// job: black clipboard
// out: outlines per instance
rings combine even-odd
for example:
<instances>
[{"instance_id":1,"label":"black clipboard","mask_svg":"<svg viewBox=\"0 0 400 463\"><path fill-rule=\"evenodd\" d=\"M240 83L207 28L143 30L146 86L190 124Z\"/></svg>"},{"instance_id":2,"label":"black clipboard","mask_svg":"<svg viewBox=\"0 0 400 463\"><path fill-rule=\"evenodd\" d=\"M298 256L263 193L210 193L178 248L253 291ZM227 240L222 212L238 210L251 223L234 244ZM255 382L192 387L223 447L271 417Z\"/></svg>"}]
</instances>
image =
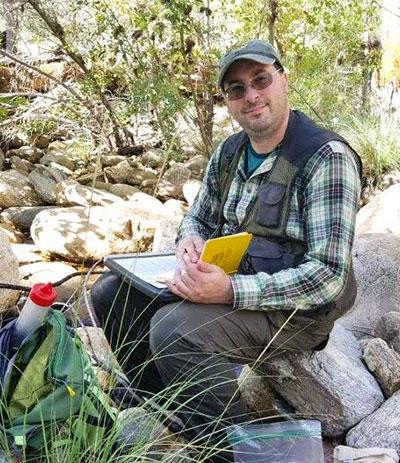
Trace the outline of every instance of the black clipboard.
<instances>
[{"instance_id":1,"label":"black clipboard","mask_svg":"<svg viewBox=\"0 0 400 463\"><path fill-rule=\"evenodd\" d=\"M181 301L182 299L168 290L168 288L164 287L160 288L141 278L139 274L142 263L146 263L145 259L150 259L154 260L161 257L161 261L165 259L169 261L175 259L175 255L172 253L137 253L133 254L119 254L106 256L104 259L104 264L112 271L120 276L122 280L129 283L136 289L153 299L157 299L163 303L167 303Z\"/></svg>"}]
</instances>

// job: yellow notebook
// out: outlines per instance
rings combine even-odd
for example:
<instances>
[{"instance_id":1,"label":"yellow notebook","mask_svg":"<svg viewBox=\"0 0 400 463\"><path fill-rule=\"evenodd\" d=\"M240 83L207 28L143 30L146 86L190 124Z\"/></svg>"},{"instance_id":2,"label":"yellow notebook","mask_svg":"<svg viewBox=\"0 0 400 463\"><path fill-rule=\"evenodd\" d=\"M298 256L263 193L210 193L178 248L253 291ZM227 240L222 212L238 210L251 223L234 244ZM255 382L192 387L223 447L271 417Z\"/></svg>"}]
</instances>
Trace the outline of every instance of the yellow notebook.
<instances>
[{"instance_id":1,"label":"yellow notebook","mask_svg":"<svg viewBox=\"0 0 400 463\"><path fill-rule=\"evenodd\" d=\"M237 272L240 262L246 251L252 237L251 233L244 232L240 233L207 240L203 249L200 259L205 262L219 266L228 274L232 274Z\"/></svg>"}]
</instances>

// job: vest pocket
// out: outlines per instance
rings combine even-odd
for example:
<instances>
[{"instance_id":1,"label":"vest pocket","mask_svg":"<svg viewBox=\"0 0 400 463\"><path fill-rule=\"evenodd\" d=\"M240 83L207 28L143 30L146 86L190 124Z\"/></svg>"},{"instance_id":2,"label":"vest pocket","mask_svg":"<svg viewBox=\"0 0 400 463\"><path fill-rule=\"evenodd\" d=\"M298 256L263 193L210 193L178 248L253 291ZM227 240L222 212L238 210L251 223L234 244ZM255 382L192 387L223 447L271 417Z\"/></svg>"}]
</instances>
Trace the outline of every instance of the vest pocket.
<instances>
[{"instance_id":1,"label":"vest pocket","mask_svg":"<svg viewBox=\"0 0 400 463\"><path fill-rule=\"evenodd\" d=\"M291 253L284 249L279 243L272 241L260 236L254 236L247 251L248 273L267 272L265 273L272 274L281 270L289 268L294 266L295 258L294 254Z\"/></svg>"},{"instance_id":2,"label":"vest pocket","mask_svg":"<svg viewBox=\"0 0 400 463\"><path fill-rule=\"evenodd\" d=\"M263 185L259 188L257 200L257 210L256 221L259 225L268 226L274 226L279 225L281 209L286 190L286 186L278 183L270 182L270 183Z\"/></svg>"}]
</instances>

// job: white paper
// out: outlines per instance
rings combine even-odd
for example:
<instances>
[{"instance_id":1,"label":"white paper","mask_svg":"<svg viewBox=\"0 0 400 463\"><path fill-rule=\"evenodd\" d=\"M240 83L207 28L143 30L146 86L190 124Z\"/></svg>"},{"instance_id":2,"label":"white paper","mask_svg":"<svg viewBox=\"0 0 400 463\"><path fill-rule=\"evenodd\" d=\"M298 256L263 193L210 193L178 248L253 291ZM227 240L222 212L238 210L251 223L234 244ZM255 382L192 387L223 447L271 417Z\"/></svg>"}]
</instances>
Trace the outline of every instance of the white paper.
<instances>
[{"instance_id":1,"label":"white paper","mask_svg":"<svg viewBox=\"0 0 400 463\"><path fill-rule=\"evenodd\" d=\"M165 288L165 284L157 280L159 279L164 280L173 278L174 273L176 266L176 260L175 255L169 255L165 256L160 256L138 257L115 259L116 262L130 272L145 281L158 288Z\"/></svg>"}]
</instances>

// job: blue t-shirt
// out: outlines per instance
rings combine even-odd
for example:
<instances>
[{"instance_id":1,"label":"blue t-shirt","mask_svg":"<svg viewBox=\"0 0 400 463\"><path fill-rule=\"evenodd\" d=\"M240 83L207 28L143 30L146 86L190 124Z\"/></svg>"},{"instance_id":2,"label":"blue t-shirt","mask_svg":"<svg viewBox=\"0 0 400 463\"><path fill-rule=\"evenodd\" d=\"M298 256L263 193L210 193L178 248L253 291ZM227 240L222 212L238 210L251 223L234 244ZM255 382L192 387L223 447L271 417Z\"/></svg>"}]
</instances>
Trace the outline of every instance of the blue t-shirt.
<instances>
[{"instance_id":1,"label":"blue t-shirt","mask_svg":"<svg viewBox=\"0 0 400 463\"><path fill-rule=\"evenodd\" d=\"M269 153L261 154L257 153L253 148L250 142L248 142L246 148L246 170L247 178L249 178L254 172L264 161L267 157Z\"/></svg>"}]
</instances>

